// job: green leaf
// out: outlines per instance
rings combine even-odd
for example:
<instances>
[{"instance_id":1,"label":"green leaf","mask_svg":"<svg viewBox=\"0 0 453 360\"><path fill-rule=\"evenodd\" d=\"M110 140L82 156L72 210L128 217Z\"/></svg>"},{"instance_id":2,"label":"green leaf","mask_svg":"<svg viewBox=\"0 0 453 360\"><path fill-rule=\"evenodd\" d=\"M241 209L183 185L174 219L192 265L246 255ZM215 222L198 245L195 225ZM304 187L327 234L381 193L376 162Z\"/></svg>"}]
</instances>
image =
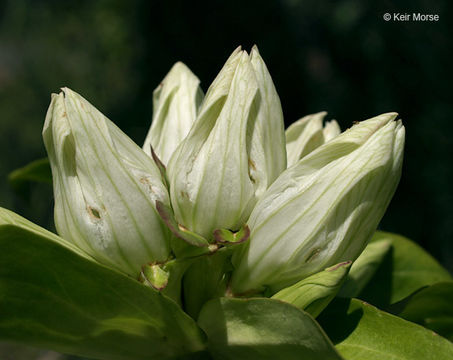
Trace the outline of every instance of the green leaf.
<instances>
[{"instance_id":1,"label":"green leaf","mask_svg":"<svg viewBox=\"0 0 453 360\"><path fill-rule=\"evenodd\" d=\"M231 256L231 248L223 248L209 256L202 256L195 260L188 269L183 278L184 300L184 309L192 318L197 318L201 309L206 302L211 299L220 297L224 295L227 289L227 285L229 278L226 273L231 272L232 268L230 260Z\"/></svg>"},{"instance_id":2,"label":"green leaf","mask_svg":"<svg viewBox=\"0 0 453 360\"><path fill-rule=\"evenodd\" d=\"M335 296L341 287L349 271L352 262L350 261L335 265L308 277L291 286L280 291L271 297L273 298L287 302L307 312L314 317L317 317Z\"/></svg>"},{"instance_id":3,"label":"green leaf","mask_svg":"<svg viewBox=\"0 0 453 360\"><path fill-rule=\"evenodd\" d=\"M52 175L50 166L48 158L41 158L43 159L36 160L30 163L25 166L15 170L9 174L8 178L12 186L14 187L22 185L22 183L27 181L49 183L47 184L52 184Z\"/></svg>"},{"instance_id":4,"label":"green leaf","mask_svg":"<svg viewBox=\"0 0 453 360\"><path fill-rule=\"evenodd\" d=\"M399 316L428 328L453 341L453 281L438 283L424 289L412 296Z\"/></svg>"},{"instance_id":5,"label":"green leaf","mask_svg":"<svg viewBox=\"0 0 453 360\"><path fill-rule=\"evenodd\" d=\"M17 194L23 199L28 202L31 200L33 186L30 185L37 185L31 183L39 183L44 184L43 187L44 188L52 184L52 174L48 158L43 158L32 162L23 167L22 167L11 172L8 176L8 180L10 185L16 194Z\"/></svg>"},{"instance_id":6,"label":"green leaf","mask_svg":"<svg viewBox=\"0 0 453 360\"><path fill-rule=\"evenodd\" d=\"M385 257L375 274L363 291L357 297L383 309L390 310L390 305L398 302L404 299L423 287L431 285L438 282L453 280L450 275L435 259L419 246L405 237L399 235L377 231L373 237L372 241L377 241L383 239L391 240L392 248Z\"/></svg>"},{"instance_id":7,"label":"green leaf","mask_svg":"<svg viewBox=\"0 0 453 360\"><path fill-rule=\"evenodd\" d=\"M314 359L325 360L341 359L324 332L311 316L291 305L277 300L263 298L247 299L220 298L209 301L203 308L199 317L199 324L208 336L208 348L215 359L232 359L237 360L248 359L310 360Z\"/></svg>"},{"instance_id":8,"label":"green leaf","mask_svg":"<svg viewBox=\"0 0 453 360\"><path fill-rule=\"evenodd\" d=\"M338 295L344 297L356 297L364 288L375 273L381 263L391 247L391 241L387 239L381 239L373 242L367 245L359 257L354 261L344 284Z\"/></svg>"},{"instance_id":9,"label":"green leaf","mask_svg":"<svg viewBox=\"0 0 453 360\"><path fill-rule=\"evenodd\" d=\"M99 264L66 241L11 212L0 208L0 339L99 359L120 360L133 360L159 358L164 359L204 351L204 336L196 324L172 301L158 292L120 273Z\"/></svg>"},{"instance_id":10,"label":"green leaf","mask_svg":"<svg viewBox=\"0 0 453 360\"><path fill-rule=\"evenodd\" d=\"M418 325L384 312L366 303L356 299L335 299L325 310L318 319L340 353L348 360L428 360L453 359L453 344L433 332Z\"/></svg>"}]
</instances>

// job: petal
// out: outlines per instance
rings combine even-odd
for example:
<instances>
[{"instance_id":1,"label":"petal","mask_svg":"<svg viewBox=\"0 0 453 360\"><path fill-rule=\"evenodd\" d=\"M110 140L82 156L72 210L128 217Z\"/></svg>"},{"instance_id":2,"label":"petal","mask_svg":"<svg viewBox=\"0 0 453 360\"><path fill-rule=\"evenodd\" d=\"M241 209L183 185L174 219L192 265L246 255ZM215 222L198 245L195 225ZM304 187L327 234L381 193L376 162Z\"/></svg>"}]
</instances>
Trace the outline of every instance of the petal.
<instances>
[{"instance_id":1,"label":"petal","mask_svg":"<svg viewBox=\"0 0 453 360\"><path fill-rule=\"evenodd\" d=\"M286 156L283 114L280 101L271 77L267 68L259 53L258 48L254 46L249 57L254 70L259 88L259 97L256 103L258 110L254 121L249 121L248 128L248 134L250 144L249 153L250 175L253 180L256 189L255 193L258 199L264 192L276 179L286 167Z\"/></svg>"},{"instance_id":2,"label":"petal","mask_svg":"<svg viewBox=\"0 0 453 360\"><path fill-rule=\"evenodd\" d=\"M168 167L171 197L176 219L187 228L207 238L212 237L212 232L217 228L238 229L246 220L254 203L254 187L249 175L246 132L249 118L254 115L254 102L258 89L256 78L247 53L237 50L231 56L207 92L198 117L189 134L175 153Z\"/></svg>"},{"instance_id":3,"label":"petal","mask_svg":"<svg viewBox=\"0 0 453 360\"><path fill-rule=\"evenodd\" d=\"M293 165L303 157L324 143L323 130L323 120L327 113L325 112L320 112L315 114L309 115L302 118L291 125L286 131L286 147L288 162L288 167Z\"/></svg>"},{"instance_id":4,"label":"petal","mask_svg":"<svg viewBox=\"0 0 453 360\"><path fill-rule=\"evenodd\" d=\"M196 117L198 109L203 98L203 94L199 85L199 80L190 70L187 66L178 61L173 67L153 93L153 117L150 129L143 145L143 150L149 155L151 155L151 145L162 162L166 165L174 151L181 142L187 135Z\"/></svg>"}]
</instances>

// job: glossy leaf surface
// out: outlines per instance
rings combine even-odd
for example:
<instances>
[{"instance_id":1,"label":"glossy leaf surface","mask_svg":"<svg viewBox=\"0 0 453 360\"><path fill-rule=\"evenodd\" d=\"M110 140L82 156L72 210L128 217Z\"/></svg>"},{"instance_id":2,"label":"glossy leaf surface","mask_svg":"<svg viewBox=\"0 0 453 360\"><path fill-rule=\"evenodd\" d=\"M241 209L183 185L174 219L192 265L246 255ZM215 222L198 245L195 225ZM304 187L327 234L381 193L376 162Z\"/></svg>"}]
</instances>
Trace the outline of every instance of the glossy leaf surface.
<instances>
[{"instance_id":1,"label":"glossy leaf surface","mask_svg":"<svg viewBox=\"0 0 453 360\"><path fill-rule=\"evenodd\" d=\"M214 359L229 359L240 360L244 359L315 360L340 360L340 357L323 331L311 316L293 306L276 300L263 298L245 299L220 298L208 302L203 308L199 317L199 324L208 335L209 347Z\"/></svg>"},{"instance_id":2,"label":"glossy leaf surface","mask_svg":"<svg viewBox=\"0 0 453 360\"><path fill-rule=\"evenodd\" d=\"M340 353L348 360L436 360L453 358L453 344L435 333L418 325L382 311L368 304L356 299L335 299L318 319Z\"/></svg>"},{"instance_id":3,"label":"glossy leaf surface","mask_svg":"<svg viewBox=\"0 0 453 360\"><path fill-rule=\"evenodd\" d=\"M0 209L0 335L1 339L99 359L119 360L159 358L163 359L190 354L204 350L204 336L195 323L172 301L155 291L126 276L99 264L64 240L9 211Z\"/></svg>"},{"instance_id":4,"label":"glossy leaf surface","mask_svg":"<svg viewBox=\"0 0 453 360\"><path fill-rule=\"evenodd\" d=\"M449 281L452 279L449 273L429 254L417 244L402 236L390 233L377 231L374 235L372 241L386 239L390 240L392 244L392 248L385 257L378 269L365 288L357 297L383 309L389 309L389 306L398 302L404 299L423 287L428 286L443 281Z\"/></svg>"},{"instance_id":5,"label":"glossy leaf surface","mask_svg":"<svg viewBox=\"0 0 453 360\"><path fill-rule=\"evenodd\" d=\"M437 283L420 291L413 296L406 305L404 310L398 315L406 319L417 323L438 333L453 342L453 281L447 282Z\"/></svg>"}]
</instances>

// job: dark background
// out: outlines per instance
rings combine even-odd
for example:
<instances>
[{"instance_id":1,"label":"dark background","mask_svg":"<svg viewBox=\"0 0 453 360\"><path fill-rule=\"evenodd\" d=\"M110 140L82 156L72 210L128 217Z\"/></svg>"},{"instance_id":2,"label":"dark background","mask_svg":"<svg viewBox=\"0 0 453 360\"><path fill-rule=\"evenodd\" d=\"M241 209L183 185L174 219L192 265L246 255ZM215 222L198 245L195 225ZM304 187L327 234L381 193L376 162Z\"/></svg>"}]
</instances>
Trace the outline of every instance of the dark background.
<instances>
[{"instance_id":1,"label":"dark background","mask_svg":"<svg viewBox=\"0 0 453 360\"><path fill-rule=\"evenodd\" d=\"M0 204L44 226L51 226L52 192L46 184L32 187L30 200L24 200L13 193L7 182L7 173L45 155L40 133L51 94L65 85L79 92L115 122L138 143L142 144L149 126L152 112L152 92L176 60L184 61L201 80L205 91L231 52L240 44L248 49L256 43L272 75L282 101L286 125L309 113L325 110L345 128L356 122L387 111L398 111L407 129L407 142L402 180L395 196L381 224L381 228L408 236L422 245L452 272L453 268L453 168L450 163L453 147L452 100L452 9L448 1L425 1L369 2L350 0L320 2L316 0L246 1L63 1L13 0L0 2ZM384 22L383 13L412 12L439 14L439 22Z\"/></svg>"}]
</instances>

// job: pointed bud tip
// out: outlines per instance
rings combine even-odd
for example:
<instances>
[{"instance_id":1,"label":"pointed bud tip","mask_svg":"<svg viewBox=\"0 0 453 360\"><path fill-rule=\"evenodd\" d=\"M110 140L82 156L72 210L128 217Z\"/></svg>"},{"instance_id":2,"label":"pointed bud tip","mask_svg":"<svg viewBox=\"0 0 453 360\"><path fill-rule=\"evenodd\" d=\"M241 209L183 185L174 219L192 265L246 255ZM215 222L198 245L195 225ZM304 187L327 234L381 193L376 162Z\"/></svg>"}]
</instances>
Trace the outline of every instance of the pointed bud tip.
<instances>
[{"instance_id":1,"label":"pointed bud tip","mask_svg":"<svg viewBox=\"0 0 453 360\"><path fill-rule=\"evenodd\" d=\"M195 77L195 76L188 66L184 63L180 61L178 61L172 66L166 77L167 78L170 76L180 75L185 73L189 73L191 75Z\"/></svg>"},{"instance_id":2,"label":"pointed bud tip","mask_svg":"<svg viewBox=\"0 0 453 360\"><path fill-rule=\"evenodd\" d=\"M241 52L242 52L242 47L240 44L238 47L234 49L234 50L230 56L230 58L235 55Z\"/></svg>"},{"instance_id":3,"label":"pointed bud tip","mask_svg":"<svg viewBox=\"0 0 453 360\"><path fill-rule=\"evenodd\" d=\"M398 113L394 112L391 112L387 113L381 114L372 118L361 121L354 122L353 127L358 125L365 124L369 124L370 126L375 125L379 126L377 127L382 127L388 123L396 119L398 115Z\"/></svg>"},{"instance_id":4,"label":"pointed bud tip","mask_svg":"<svg viewBox=\"0 0 453 360\"><path fill-rule=\"evenodd\" d=\"M63 87L59 89L61 90L58 95L64 99L69 98L83 98L81 95L71 89L67 87Z\"/></svg>"},{"instance_id":5,"label":"pointed bud tip","mask_svg":"<svg viewBox=\"0 0 453 360\"><path fill-rule=\"evenodd\" d=\"M64 97L66 97L68 95L72 95L73 91L69 88L67 87L63 87L59 89L61 90L60 94Z\"/></svg>"}]
</instances>

